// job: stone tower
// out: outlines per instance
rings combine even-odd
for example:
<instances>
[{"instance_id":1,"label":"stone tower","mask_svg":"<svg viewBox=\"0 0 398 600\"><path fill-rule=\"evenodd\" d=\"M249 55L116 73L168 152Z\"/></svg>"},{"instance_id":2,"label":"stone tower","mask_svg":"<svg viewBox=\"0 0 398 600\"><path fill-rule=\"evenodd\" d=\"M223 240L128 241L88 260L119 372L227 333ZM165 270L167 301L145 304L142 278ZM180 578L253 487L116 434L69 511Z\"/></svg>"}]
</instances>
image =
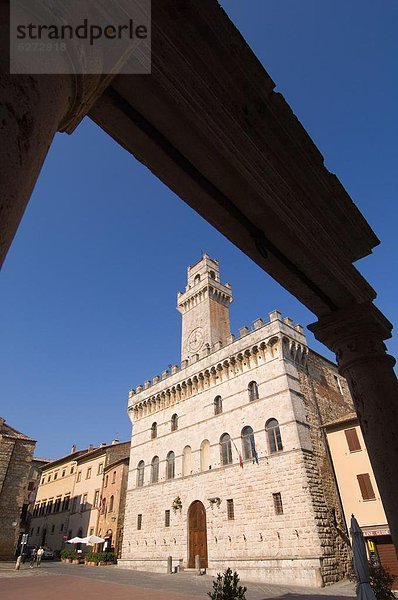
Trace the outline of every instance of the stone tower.
<instances>
[{"instance_id":1,"label":"stone tower","mask_svg":"<svg viewBox=\"0 0 398 600\"><path fill-rule=\"evenodd\" d=\"M230 337L229 305L232 301L231 288L229 284L223 285L220 281L219 265L217 260L213 260L205 253L200 260L192 266L188 267L188 282L184 293L179 292L177 308L182 315L182 335L181 360L188 360L191 356L200 352L207 346L211 348L217 342L225 343Z\"/></svg>"}]
</instances>

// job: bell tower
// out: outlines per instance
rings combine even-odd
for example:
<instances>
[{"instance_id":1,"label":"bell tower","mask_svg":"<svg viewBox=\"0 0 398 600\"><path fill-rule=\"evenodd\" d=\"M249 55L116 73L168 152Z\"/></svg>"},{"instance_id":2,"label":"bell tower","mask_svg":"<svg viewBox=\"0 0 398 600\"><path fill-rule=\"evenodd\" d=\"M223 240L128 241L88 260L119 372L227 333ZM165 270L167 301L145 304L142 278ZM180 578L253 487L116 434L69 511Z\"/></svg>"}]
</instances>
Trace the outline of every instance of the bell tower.
<instances>
[{"instance_id":1,"label":"bell tower","mask_svg":"<svg viewBox=\"0 0 398 600\"><path fill-rule=\"evenodd\" d=\"M200 260L192 266L188 267L188 282L184 293L179 292L177 302L177 308L182 315L182 335L181 360L185 360L198 353L207 345L211 348L217 341L226 342L230 334L229 305L232 301L231 287L229 284L223 285L220 281L219 265L217 260L213 260L205 253Z\"/></svg>"}]
</instances>

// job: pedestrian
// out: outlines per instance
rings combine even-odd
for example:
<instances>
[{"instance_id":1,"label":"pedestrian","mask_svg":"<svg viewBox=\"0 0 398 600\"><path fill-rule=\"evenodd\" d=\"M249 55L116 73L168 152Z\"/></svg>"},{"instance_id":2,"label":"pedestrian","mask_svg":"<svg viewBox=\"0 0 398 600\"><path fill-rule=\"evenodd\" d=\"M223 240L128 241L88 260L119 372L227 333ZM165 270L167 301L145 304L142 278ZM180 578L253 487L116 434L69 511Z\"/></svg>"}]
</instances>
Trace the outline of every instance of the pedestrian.
<instances>
[{"instance_id":1,"label":"pedestrian","mask_svg":"<svg viewBox=\"0 0 398 600\"><path fill-rule=\"evenodd\" d=\"M37 567L40 567L40 562L41 564L42 557L44 553L44 549L41 545L37 551L37 557L36 559Z\"/></svg>"},{"instance_id":2,"label":"pedestrian","mask_svg":"<svg viewBox=\"0 0 398 600\"><path fill-rule=\"evenodd\" d=\"M37 558L37 547L34 547L31 552L30 559L30 568L34 569L33 568Z\"/></svg>"}]
</instances>

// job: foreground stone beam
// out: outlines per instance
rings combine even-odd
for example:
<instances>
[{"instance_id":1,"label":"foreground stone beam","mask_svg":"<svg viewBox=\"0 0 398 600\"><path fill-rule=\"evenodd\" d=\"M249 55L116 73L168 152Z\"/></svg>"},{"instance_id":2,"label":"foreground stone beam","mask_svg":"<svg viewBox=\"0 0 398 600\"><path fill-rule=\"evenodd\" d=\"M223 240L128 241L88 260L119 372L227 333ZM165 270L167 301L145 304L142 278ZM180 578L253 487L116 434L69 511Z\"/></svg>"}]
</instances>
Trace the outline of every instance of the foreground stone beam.
<instances>
[{"instance_id":1,"label":"foreground stone beam","mask_svg":"<svg viewBox=\"0 0 398 600\"><path fill-rule=\"evenodd\" d=\"M397 434L398 414L398 381L393 370L395 359L387 354L384 340L390 338L392 326L377 308L369 302L361 305L354 305L323 317L316 323L309 326L315 337L336 353L339 371L348 382L377 483L380 491L395 547L398 548L398 512L397 508L398 488L397 468L398 462L398 438Z\"/></svg>"}]
</instances>

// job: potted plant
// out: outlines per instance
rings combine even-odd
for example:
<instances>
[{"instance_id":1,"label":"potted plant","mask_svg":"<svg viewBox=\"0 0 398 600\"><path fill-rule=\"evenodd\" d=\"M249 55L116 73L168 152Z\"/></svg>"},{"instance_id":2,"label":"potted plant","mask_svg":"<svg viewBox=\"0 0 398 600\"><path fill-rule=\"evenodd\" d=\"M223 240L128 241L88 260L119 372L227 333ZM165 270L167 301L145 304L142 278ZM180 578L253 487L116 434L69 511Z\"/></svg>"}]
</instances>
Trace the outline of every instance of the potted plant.
<instances>
[{"instance_id":1,"label":"potted plant","mask_svg":"<svg viewBox=\"0 0 398 600\"><path fill-rule=\"evenodd\" d=\"M85 560L85 564L89 566L98 566L98 553L94 552L90 552L86 555Z\"/></svg>"}]
</instances>

